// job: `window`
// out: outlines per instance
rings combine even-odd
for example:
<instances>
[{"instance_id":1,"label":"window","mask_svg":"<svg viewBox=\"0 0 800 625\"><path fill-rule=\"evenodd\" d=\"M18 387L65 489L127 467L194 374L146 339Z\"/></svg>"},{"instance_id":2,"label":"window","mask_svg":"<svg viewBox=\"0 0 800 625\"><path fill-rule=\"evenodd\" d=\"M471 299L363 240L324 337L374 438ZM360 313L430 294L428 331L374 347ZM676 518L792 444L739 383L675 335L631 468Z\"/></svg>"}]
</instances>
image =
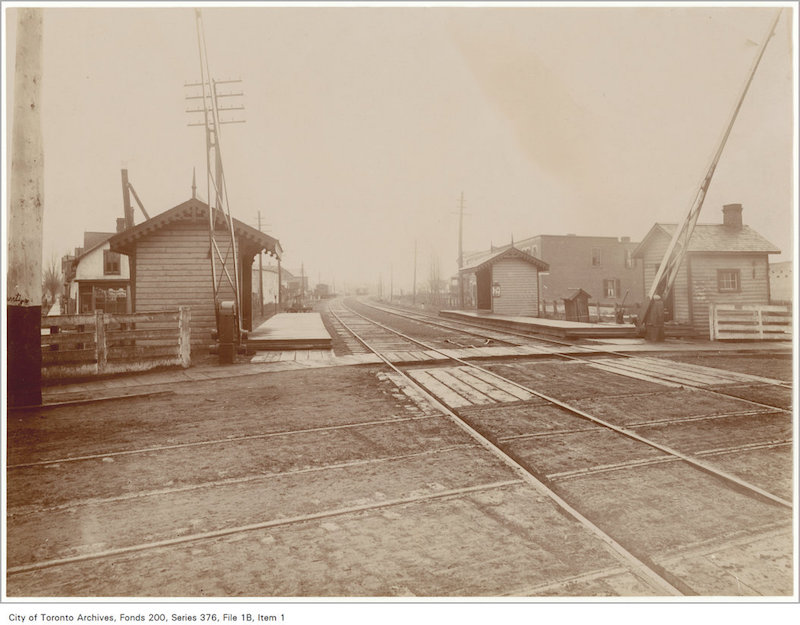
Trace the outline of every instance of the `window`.
<instances>
[{"instance_id":1,"label":"window","mask_svg":"<svg viewBox=\"0 0 800 625\"><path fill-rule=\"evenodd\" d=\"M601 249L596 247L592 249L592 266L601 266Z\"/></svg>"},{"instance_id":2,"label":"window","mask_svg":"<svg viewBox=\"0 0 800 625\"><path fill-rule=\"evenodd\" d=\"M104 275L118 275L121 273L120 268L120 254L109 250L104 250Z\"/></svg>"},{"instance_id":3,"label":"window","mask_svg":"<svg viewBox=\"0 0 800 625\"><path fill-rule=\"evenodd\" d=\"M618 298L620 291L620 279L604 279L603 282L603 289L605 298Z\"/></svg>"},{"instance_id":4,"label":"window","mask_svg":"<svg viewBox=\"0 0 800 625\"><path fill-rule=\"evenodd\" d=\"M740 270L736 269L721 269L717 271L718 283L718 292L740 292Z\"/></svg>"},{"instance_id":5,"label":"window","mask_svg":"<svg viewBox=\"0 0 800 625\"><path fill-rule=\"evenodd\" d=\"M624 262L625 268L629 269L634 267L634 260L632 256L632 251L629 249L624 249Z\"/></svg>"}]
</instances>

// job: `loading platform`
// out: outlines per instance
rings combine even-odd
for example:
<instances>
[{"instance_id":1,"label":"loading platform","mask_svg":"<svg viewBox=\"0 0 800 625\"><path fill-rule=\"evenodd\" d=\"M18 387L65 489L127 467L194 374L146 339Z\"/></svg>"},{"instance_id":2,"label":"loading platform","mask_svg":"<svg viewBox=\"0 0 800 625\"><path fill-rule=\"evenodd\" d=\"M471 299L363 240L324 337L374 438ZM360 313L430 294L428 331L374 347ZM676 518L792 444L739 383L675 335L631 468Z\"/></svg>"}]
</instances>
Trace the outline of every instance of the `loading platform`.
<instances>
[{"instance_id":1,"label":"loading platform","mask_svg":"<svg viewBox=\"0 0 800 625\"><path fill-rule=\"evenodd\" d=\"M589 338L636 338L636 327L632 324L600 323L591 323L531 317L500 315L488 312L456 310L441 310L440 316L459 320L476 321L494 328L542 334L568 339Z\"/></svg>"},{"instance_id":2,"label":"loading platform","mask_svg":"<svg viewBox=\"0 0 800 625\"><path fill-rule=\"evenodd\" d=\"M248 351L283 350L326 350L331 349L331 337L324 325L320 313L280 313L273 316L249 333L247 343Z\"/></svg>"}]
</instances>

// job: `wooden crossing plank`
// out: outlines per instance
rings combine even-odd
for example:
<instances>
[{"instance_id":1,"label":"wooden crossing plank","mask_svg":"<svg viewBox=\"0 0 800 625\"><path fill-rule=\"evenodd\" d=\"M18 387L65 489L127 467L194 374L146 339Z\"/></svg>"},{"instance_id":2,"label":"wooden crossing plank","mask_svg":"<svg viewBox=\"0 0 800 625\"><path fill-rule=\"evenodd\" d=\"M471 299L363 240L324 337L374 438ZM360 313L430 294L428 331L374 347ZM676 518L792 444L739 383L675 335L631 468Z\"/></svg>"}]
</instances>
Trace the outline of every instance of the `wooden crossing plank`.
<instances>
[{"instance_id":1,"label":"wooden crossing plank","mask_svg":"<svg viewBox=\"0 0 800 625\"><path fill-rule=\"evenodd\" d=\"M416 380L443 402L447 405L454 408L463 407L471 405L470 401L452 390L447 386L435 378L426 370L412 370L407 373Z\"/></svg>"},{"instance_id":2,"label":"wooden crossing plank","mask_svg":"<svg viewBox=\"0 0 800 625\"><path fill-rule=\"evenodd\" d=\"M678 382L655 377L641 373L637 373L631 370L609 365L609 364L594 362L587 362L588 365L594 368L611 373L667 386L675 388L680 388L682 384Z\"/></svg>"},{"instance_id":3,"label":"wooden crossing plank","mask_svg":"<svg viewBox=\"0 0 800 625\"><path fill-rule=\"evenodd\" d=\"M432 376L447 386L468 399L474 404L485 404L496 403L492 398L479 391L475 388L453 376L448 369L430 369L429 372Z\"/></svg>"},{"instance_id":4,"label":"wooden crossing plank","mask_svg":"<svg viewBox=\"0 0 800 625\"><path fill-rule=\"evenodd\" d=\"M527 400L535 397L530 393L522 389L499 378L488 372L480 370L470 370L471 374L508 393L520 400Z\"/></svg>"},{"instance_id":5,"label":"wooden crossing plank","mask_svg":"<svg viewBox=\"0 0 800 625\"><path fill-rule=\"evenodd\" d=\"M771 384L782 385L787 383L785 381L748 374L734 371L724 370L688 363L677 363L681 368L693 371L707 375L717 375L734 382L761 382ZM664 361L647 357L643 357L639 360L655 361L663 364Z\"/></svg>"},{"instance_id":6,"label":"wooden crossing plank","mask_svg":"<svg viewBox=\"0 0 800 625\"><path fill-rule=\"evenodd\" d=\"M470 370L464 367L461 367L448 370L452 375L471 387L475 388L486 395L499 402L513 402L517 401L517 397L471 374Z\"/></svg>"},{"instance_id":7,"label":"wooden crossing plank","mask_svg":"<svg viewBox=\"0 0 800 625\"><path fill-rule=\"evenodd\" d=\"M687 371L679 366L675 366L653 359L630 358L625 360L630 362L633 367L637 369L678 380L688 385L707 385L724 383L729 380L723 375L710 375L703 373Z\"/></svg>"}]
</instances>

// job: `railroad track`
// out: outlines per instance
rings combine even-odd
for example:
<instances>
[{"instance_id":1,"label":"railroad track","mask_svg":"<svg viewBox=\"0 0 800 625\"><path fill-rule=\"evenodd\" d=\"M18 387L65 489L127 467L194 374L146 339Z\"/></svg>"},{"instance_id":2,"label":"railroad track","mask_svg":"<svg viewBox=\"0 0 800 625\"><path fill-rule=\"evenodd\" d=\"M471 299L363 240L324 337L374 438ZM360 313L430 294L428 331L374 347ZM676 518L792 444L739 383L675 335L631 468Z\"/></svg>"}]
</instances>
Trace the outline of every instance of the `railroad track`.
<instances>
[{"instance_id":1,"label":"railroad track","mask_svg":"<svg viewBox=\"0 0 800 625\"><path fill-rule=\"evenodd\" d=\"M537 492L546 494L555 503L614 549L625 562L668 594L681 594L689 588L680 581L662 570L648 553L643 553L640 548L627 546L613 537L613 528L607 528L583 514L563 497L555 482L612 471L627 470L667 463L680 463L716 480L727 489L784 510L786 523L791 517L792 501L706 461L708 457L739 452L749 449L792 446L791 437L737 445L716 449L701 449L688 453L640 434L636 429L655 425L652 421L620 425L594 415L579 407L540 392L530 386L440 350L432 345L373 320L374 325L426 350L437 351L458 365L454 367L422 368L418 365L407 365L392 362L354 328L340 318L340 322L368 348L376 354L394 371L398 385L413 385L439 406L444 413L478 442L520 473ZM484 419L486 406L526 401L539 400L549 406L581 420L587 427L558 428L538 435L555 438L578 434L597 436L608 431L622 440L633 441L653 452L652 457L628 459L564 471L544 472L524 454L514 449L514 443L537 435L505 436ZM754 411L742 411L737 415L712 415L713 419L760 416L769 412L786 413L769 405L747 402L762 409ZM708 421L710 417L683 417L656 421L668 425L680 422ZM349 309L349 313L361 319L361 329L367 317ZM665 373L659 380L662 384L671 377ZM621 372L612 368L609 372Z\"/></svg>"},{"instance_id":2,"label":"railroad track","mask_svg":"<svg viewBox=\"0 0 800 625\"><path fill-rule=\"evenodd\" d=\"M741 389L757 384L768 385L791 391L792 383L764 377L719 370L687 363L665 362L661 359L607 349L599 350L595 347L567 341L509 331L498 332L475 323L441 319L432 315L360 302L361 306L415 322L466 334L498 343L517 346L546 345L555 347L549 352L553 357L565 360L586 363L593 367L628 377L652 381L672 387L688 386L721 396L736 397L754 405L788 411L784 406L752 400L741 396Z\"/></svg>"},{"instance_id":3,"label":"railroad track","mask_svg":"<svg viewBox=\"0 0 800 625\"><path fill-rule=\"evenodd\" d=\"M8 520L18 532L46 518L49 528L85 519L80 531L91 541L91 519L99 512L112 515L129 534L124 541L82 542L69 536L51 536L51 543L27 551L16 548L8 556L7 581L25 579L36 588L39 574L52 576L68 570L79 576L91 571L115 572L139 558L157 559L159 553L194 553L212 545L279 530L297 532L316 524L330 525L355 516L392 514L410 507L451 505L463 497L496 497L513 492L525 498L532 488L538 497L547 498L616 554L619 571L631 570L656 594L693 594L692 584L670 571L674 551L649 549L605 528L608 524L569 490L584 480L684 464L684 459L657 449L644 457L615 457L587 468L575 465L539 466L526 455L525 444L541 447L569 436L599 438L602 426L550 403L524 384L476 368L465 361L450 361L454 366L432 367L423 363L393 368L378 376L414 402L415 410L386 418L341 421L327 425L308 416L303 427L272 415L257 430L207 436L217 427L213 421L197 431L196 440L137 445L134 430L105 449L102 444L74 454L56 454L24 461L9 458L8 477L17 485L9 495ZM446 459L458 478L445 486L400 488L375 498L353 496L342 501L331 495L343 474L362 471L370 475L382 466L395 477L410 463L425 463L434 458ZM785 504L740 484L730 489L743 515L755 506L753 527L725 534L726 540L744 540L759 530L766 537L782 528ZM354 338L368 333L373 342L358 342L363 351L374 342L382 353L422 348L417 338L401 336L349 311L335 321ZM563 413L538 431L492 426L491 418L508 409L529 413L553 409ZM744 409L723 415L701 414L627 423L624 429L764 416L764 410ZM523 591L537 593L587 579L615 574L616 568L600 568L572 580L568 577ZM693 455L705 460L756 448L736 443L697 450ZM90 499L71 487L72 475L88 474L102 486ZM472 476L486 454L504 465L511 475L493 472ZM225 475L216 470L217 463L233 456L241 458L242 469ZM315 490L290 497L302 476L314 476ZM322 445L329 451L324 459L288 456L295 450L316 450ZM443 361L450 356L450 334L437 334ZM215 500L215 507L197 520L197 500ZM651 395L632 392L614 396L641 403ZM473 389L466 395L441 391L462 383ZM758 442L764 447L790 444L775 437ZM721 476L702 471L703 488ZM470 436L464 440L453 438L446 426ZM26 498L35 505L19 505L16 500L28 488ZM190 461L180 473L171 468L188 457ZM377 447L358 447L366 440L381 441ZM544 504L534 503L538 517ZM134 510L148 522L136 521ZM294 441L284 450L281 441ZM166 471L172 479L158 477Z\"/></svg>"}]
</instances>

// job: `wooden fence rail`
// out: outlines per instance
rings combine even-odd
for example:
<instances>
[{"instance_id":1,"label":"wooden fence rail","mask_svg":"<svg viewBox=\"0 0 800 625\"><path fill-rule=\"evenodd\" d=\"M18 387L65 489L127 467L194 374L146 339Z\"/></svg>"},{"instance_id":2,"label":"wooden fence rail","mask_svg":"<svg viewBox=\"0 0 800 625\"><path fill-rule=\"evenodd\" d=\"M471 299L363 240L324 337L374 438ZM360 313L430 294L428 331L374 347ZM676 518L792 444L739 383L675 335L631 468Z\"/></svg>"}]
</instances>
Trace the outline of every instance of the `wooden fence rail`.
<instances>
[{"instance_id":1,"label":"wooden fence rail","mask_svg":"<svg viewBox=\"0 0 800 625\"><path fill-rule=\"evenodd\" d=\"M43 320L41 341L42 357L42 377L46 380L66 379L115 373L142 371L162 366L180 365L185 368L190 366L190 310L187 306L175 311L123 314L107 314L102 312L48 317Z\"/></svg>"},{"instance_id":2,"label":"wooden fence rail","mask_svg":"<svg viewBox=\"0 0 800 625\"><path fill-rule=\"evenodd\" d=\"M793 331L791 306L756 305L712 304L709 308L709 334L711 340L791 340Z\"/></svg>"}]
</instances>

